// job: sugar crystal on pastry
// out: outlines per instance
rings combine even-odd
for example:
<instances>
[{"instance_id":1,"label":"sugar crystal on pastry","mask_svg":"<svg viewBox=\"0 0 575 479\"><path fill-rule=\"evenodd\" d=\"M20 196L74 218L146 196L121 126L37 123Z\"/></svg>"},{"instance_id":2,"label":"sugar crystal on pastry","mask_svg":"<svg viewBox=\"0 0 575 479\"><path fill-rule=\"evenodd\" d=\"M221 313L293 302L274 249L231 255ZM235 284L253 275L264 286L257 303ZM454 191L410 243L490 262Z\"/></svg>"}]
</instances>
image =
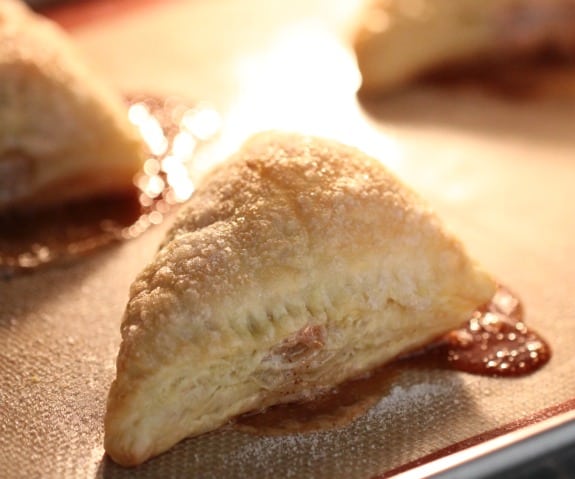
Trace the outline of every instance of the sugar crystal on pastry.
<instances>
[{"instance_id":1,"label":"sugar crystal on pastry","mask_svg":"<svg viewBox=\"0 0 575 479\"><path fill-rule=\"evenodd\" d=\"M496 289L493 280L468 257L459 241L446 231L432 211L410 190L399 182L380 162L352 148L329 140L271 131L254 136L237 153L206 176L169 231L153 261L139 274L132 286L121 329L122 341L117 362L117 376L110 389L105 424L105 446L109 456L122 465L136 465L166 450L185 437L214 430L240 414L282 403L309 399L350 378L360 376L406 352L423 345L463 323L477 306L489 300Z\"/></svg>"}]
</instances>

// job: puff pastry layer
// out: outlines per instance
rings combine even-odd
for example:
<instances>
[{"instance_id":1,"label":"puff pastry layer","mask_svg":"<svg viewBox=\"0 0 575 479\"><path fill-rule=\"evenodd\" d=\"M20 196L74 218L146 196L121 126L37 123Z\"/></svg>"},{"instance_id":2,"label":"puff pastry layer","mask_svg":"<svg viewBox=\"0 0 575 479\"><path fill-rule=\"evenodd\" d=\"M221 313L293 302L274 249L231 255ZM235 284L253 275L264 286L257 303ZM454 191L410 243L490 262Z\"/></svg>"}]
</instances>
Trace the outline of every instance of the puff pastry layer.
<instances>
[{"instance_id":1,"label":"puff pastry layer","mask_svg":"<svg viewBox=\"0 0 575 479\"><path fill-rule=\"evenodd\" d=\"M543 50L575 58L575 0L368 0L365 10L362 14L354 41L354 46L359 68L362 75L362 91L366 93L384 93L398 88L427 73L455 65L477 62L505 62L514 57L523 57L535 54Z\"/></svg>"},{"instance_id":2,"label":"puff pastry layer","mask_svg":"<svg viewBox=\"0 0 575 479\"><path fill-rule=\"evenodd\" d=\"M134 281L121 328L122 341L117 362L117 376L110 389L105 422L105 449L117 463L134 466L166 450L183 438L216 429L238 414L279 403L309 399L345 380L361 374L431 340L462 323L476 306L489 300L494 291L494 281L466 256L461 244L444 230L436 217L420 199L397 180L379 162L350 147L322 139L270 132L254 136L237 154L206 177L176 221L154 259Z\"/></svg>"},{"instance_id":3,"label":"puff pastry layer","mask_svg":"<svg viewBox=\"0 0 575 479\"><path fill-rule=\"evenodd\" d=\"M89 68L64 32L54 23L35 14L17 0L1 0L0 8L0 210L14 207L44 205L78 197L124 189L131 184L133 176L142 163L143 141L129 122L123 101Z\"/></svg>"}]
</instances>

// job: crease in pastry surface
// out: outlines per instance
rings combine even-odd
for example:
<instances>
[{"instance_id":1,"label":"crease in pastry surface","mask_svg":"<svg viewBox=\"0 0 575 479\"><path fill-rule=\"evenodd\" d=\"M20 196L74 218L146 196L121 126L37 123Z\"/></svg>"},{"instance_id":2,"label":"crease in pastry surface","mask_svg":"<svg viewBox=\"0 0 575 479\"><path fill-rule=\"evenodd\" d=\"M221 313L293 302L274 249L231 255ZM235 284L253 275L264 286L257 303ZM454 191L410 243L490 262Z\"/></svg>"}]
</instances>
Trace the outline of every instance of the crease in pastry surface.
<instances>
[{"instance_id":1,"label":"crease in pastry surface","mask_svg":"<svg viewBox=\"0 0 575 479\"><path fill-rule=\"evenodd\" d=\"M132 185L132 178L143 162L144 148L142 139L128 119L127 109L122 99L88 65L68 36L55 23L34 13L18 0L1 0L0 5L0 125L0 210L17 207L29 207L61 202L69 199L124 190Z\"/></svg>"},{"instance_id":2,"label":"crease in pastry surface","mask_svg":"<svg viewBox=\"0 0 575 479\"><path fill-rule=\"evenodd\" d=\"M170 448L183 438L216 429L241 413L262 409L278 403L310 399L340 383L367 372L406 351L418 347L461 324L476 307L490 299L495 287L493 280L467 256L461 244L445 230L427 206L378 162L357 150L332 141L270 131L251 138L237 154L207 175L172 226L154 259L133 282L122 325L122 341L117 362L117 376L110 389L105 424L105 448L114 461L127 466L138 464Z\"/></svg>"},{"instance_id":3,"label":"crease in pastry surface","mask_svg":"<svg viewBox=\"0 0 575 479\"><path fill-rule=\"evenodd\" d=\"M575 60L575 0L367 0L358 23L353 42L359 69L362 75L361 91L366 94L376 94L390 92L428 74L455 68L459 65L466 69L473 65L482 65L486 68L499 68L506 63L528 59L543 53Z\"/></svg>"}]
</instances>

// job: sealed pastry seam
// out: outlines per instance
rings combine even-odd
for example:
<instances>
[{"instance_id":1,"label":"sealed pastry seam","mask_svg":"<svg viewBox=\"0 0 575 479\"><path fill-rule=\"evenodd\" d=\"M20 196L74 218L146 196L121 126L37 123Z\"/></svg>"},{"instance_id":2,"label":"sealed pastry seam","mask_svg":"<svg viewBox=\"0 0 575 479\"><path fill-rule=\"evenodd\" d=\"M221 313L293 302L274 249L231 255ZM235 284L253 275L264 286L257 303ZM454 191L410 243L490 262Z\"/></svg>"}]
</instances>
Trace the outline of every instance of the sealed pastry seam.
<instances>
[{"instance_id":1,"label":"sealed pastry seam","mask_svg":"<svg viewBox=\"0 0 575 479\"><path fill-rule=\"evenodd\" d=\"M117 363L117 376L111 388L105 423L105 448L114 460L125 465L136 465L170 448L183 438L216 429L239 414L279 403L308 399L346 380L367 372L461 324L475 307L491 298L495 283L466 255L460 243L444 230L435 216L413 193L398 182L380 163L354 149L326 140L272 132L255 136L234 157L207 176L172 227L153 262L144 269L133 284L122 325L122 341Z\"/></svg>"}]
</instances>

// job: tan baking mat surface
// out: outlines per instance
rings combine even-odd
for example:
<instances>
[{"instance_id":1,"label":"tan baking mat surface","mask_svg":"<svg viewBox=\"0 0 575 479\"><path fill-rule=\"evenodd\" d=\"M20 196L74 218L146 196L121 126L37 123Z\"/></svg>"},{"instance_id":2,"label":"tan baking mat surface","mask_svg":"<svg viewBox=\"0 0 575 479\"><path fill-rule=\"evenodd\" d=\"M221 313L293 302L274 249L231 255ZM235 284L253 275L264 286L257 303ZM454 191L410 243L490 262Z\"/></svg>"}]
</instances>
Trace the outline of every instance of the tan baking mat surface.
<instances>
[{"instance_id":1,"label":"tan baking mat surface","mask_svg":"<svg viewBox=\"0 0 575 479\"><path fill-rule=\"evenodd\" d=\"M516 102L468 91L449 92L423 88L369 106L369 115L357 103L354 93L357 77L352 60L337 35L350 6L321 0L288 2L195 0L187 2L159 2L136 9L96 16L69 26L83 48L122 89L176 93L211 102L228 118L221 142L223 152L251 130L273 126L317 132L355 144L380 157L427 198L485 266L524 299L528 324L548 338L555 353L550 363L535 375L520 379L494 379L450 372L407 370L373 409L347 427L336 431L279 437L261 437L225 430L184 441L168 453L132 471L119 468L104 457L102 446L102 419L119 339L119 324L131 280L153 254L167 225L154 229L136 241L111 248L81 262L0 283L0 476L4 478L227 477L370 478L447 447L575 398L575 301L575 101L571 98Z\"/></svg>"}]
</instances>

